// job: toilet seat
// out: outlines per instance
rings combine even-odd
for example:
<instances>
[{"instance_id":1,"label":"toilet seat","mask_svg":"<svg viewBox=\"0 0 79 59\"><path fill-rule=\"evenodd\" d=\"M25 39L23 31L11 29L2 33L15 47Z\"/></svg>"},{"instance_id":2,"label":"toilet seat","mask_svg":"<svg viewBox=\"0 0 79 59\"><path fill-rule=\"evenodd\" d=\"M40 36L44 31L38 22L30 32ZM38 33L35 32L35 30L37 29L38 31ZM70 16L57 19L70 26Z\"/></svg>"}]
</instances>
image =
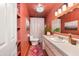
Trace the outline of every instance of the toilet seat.
<instances>
[{"instance_id":1,"label":"toilet seat","mask_svg":"<svg viewBox=\"0 0 79 59\"><path fill-rule=\"evenodd\" d=\"M35 38L32 36L30 36L30 40L32 44L33 45L37 45L39 40L39 38Z\"/></svg>"}]
</instances>

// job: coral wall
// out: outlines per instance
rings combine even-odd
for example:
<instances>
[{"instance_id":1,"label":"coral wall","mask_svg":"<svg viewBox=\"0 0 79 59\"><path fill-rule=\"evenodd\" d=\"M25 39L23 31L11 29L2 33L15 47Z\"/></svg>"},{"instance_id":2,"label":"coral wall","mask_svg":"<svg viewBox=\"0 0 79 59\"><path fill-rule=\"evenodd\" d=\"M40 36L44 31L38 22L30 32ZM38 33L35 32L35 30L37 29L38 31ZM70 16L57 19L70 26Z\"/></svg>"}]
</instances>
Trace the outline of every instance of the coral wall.
<instances>
[{"instance_id":1,"label":"coral wall","mask_svg":"<svg viewBox=\"0 0 79 59\"><path fill-rule=\"evenodd\" d=\"M55 17L53 13L49 13L46 19L46 24L51 30L52 28L52 19L53 21Z\"/></svg>"}]
</instances>

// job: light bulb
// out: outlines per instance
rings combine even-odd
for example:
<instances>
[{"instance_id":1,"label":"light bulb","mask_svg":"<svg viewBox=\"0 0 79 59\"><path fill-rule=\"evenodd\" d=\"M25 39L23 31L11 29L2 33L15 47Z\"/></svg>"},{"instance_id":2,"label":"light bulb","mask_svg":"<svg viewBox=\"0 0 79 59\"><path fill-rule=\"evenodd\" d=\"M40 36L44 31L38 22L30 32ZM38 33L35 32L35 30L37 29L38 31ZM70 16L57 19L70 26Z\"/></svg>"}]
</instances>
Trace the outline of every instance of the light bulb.
<instances>
[{"instance_id":1,"label":"light bulb","mask_svg":"<svg viewBox=\"0 0 79 59\"><path fill-rule=\"evenodd\" d=\"M61 9L58 9L58 13L60 14L61 13Z\"/></svg>"},{"instance_id":2,"label":"light bulb","mask_svg":"<svg viewBox=\"0 0 79 59\"><path fill-rule=\"evenodd\" d=\"M56 10L55 12L55 16L59 15L58 14Z\"/></svg>"},{"instance_id":3,"label":"light bulb","mask_svg":"<svg viewBox=\"0 0 79 59\"><path fill-rule=\"evenodd\" d=\"M66 5L63 5L62 8L63 11L66 11L67 7Z\"/></svg>"},{"instance_id":4,"label":"light bulb","mask_svg":"<svg viewBox=\"0 0 79 59\"><path fill-rule=\"evenodd\" d=\"M68 7L72 7L74 4L75 3L68 3Z\"/></svg>"}]
</instances>

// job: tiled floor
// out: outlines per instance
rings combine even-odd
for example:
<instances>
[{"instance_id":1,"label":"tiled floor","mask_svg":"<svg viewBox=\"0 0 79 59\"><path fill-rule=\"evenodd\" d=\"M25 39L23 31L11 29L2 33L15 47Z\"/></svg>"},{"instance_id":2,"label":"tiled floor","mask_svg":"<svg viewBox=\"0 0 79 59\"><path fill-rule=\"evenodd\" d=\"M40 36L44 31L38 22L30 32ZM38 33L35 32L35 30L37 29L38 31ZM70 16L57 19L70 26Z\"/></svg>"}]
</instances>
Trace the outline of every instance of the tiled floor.
<instances>
[{"instance_id":1,"label":"tiled floor","mask_svg":"<svg viewBox=\"0 0 79 59\"><path fill-rule=\"evenodd\" d=\"M42 49L41 45L34 45L36 46L31 46L28 53L28 56L47 56L47 52L46 54L45 50Z\"/></svg>"}]
</instances>

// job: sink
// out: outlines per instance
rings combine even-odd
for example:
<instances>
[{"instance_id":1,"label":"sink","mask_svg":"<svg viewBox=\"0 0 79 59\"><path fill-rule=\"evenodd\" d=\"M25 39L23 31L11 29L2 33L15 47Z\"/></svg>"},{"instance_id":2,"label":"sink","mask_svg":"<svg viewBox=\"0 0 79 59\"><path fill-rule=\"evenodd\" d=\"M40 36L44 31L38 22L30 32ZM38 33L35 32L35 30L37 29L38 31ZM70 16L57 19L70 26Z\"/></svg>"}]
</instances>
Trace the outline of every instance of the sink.
<instances>
[{"instance_id":1,"label":"sink","mask_svg":"<svg viewBox=\"0 0 79 59\"><path fill-rule=\"evenodd\" d=\"M60 43L68 43L68 41L62 37L51 35L46 37L49 37L47 38L55 42Z\"/></svg>"},{"instance_id":2,"label":"sink","mask_svg":"<svg viewBox=\"0 0 79 59\"><path fill-rule=\"evenodd\" d=\"M50 35L51 36L46 36L49 38L54 38L54 36Z\"/></svg>"},{"instance_id":3,"label":"sink","mask_svg":"<svg viewBox=\"0 0 79 59\"><path fill-rule=\"evenodd\" d=\"M65 43L66 41L66 40L58 38L59 37L50 37L49 39L55 42L60 43Z\"/></svg>"}]
</instances>

